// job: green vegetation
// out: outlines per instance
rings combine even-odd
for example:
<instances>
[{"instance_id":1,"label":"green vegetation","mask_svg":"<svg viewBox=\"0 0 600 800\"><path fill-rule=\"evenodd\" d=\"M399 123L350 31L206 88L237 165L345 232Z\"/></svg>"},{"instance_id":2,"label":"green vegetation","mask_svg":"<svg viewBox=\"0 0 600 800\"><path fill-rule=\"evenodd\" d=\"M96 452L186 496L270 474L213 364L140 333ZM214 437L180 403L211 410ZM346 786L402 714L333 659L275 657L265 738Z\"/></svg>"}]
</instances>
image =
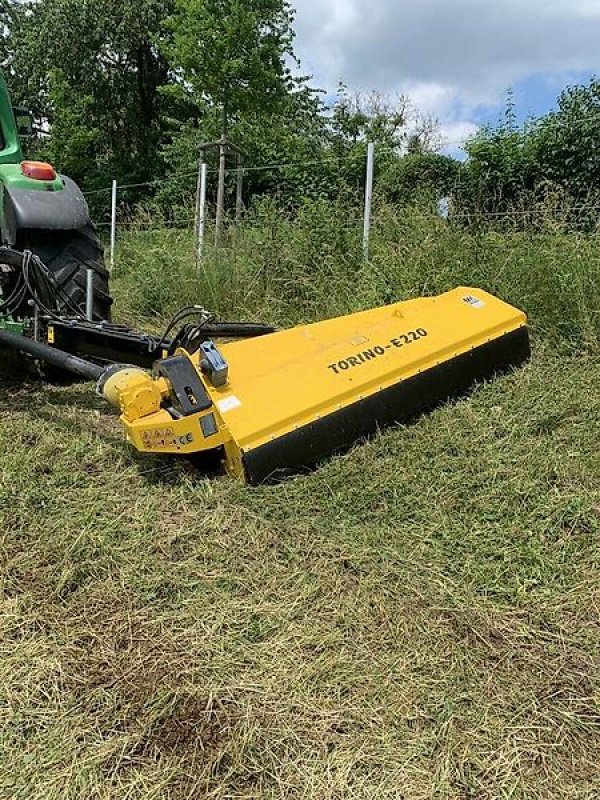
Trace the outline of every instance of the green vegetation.
<instances>
[{"instance_id":1,"label":"green vegetation","mask_svg":"<svg viewBox=\"0 0 600 800\"><path fill-rule=\"evenodd\" d=\"M124 184L159 179L168 173L193 171L198 161L198 143L216 139L224 130L247 151L250 162L294 160L311 150L311 131L323 128L320 105L302 78L292 78L286 60L292 57L292 11L285 0L246 0L242 3L219 0L84 0L8 0L0 10L0 63L8 77L14 101L31 107L50 134L37 142L39 152L88 189L106 187L114 177ZM132 201L140 198L140 192L131 194Z\"/></svg>"},{"instance_id":2,"label":"green vegetation","mask_svg":"<svg viewBox=\"0 0 600 800\"><path fill-rule=\"evenodd\" d=\"M260 318L276 324L287 325L345 313L402 298L439 293L460 284L481 286L530 311L534 332L562 350L597 349L600 335L600 235L568 233L554 217L539 220L535 231L464 230L423 211L380 205L373 221L372 259L364 264L362 248L362 227L349 207L324 201L307 201L288 219L271 203L263 203L241 228L230 232L230 248L209 254L201 270L195 267L193 239L189 231L162 229L132 231L120 243L119 266L113 282L120 297L121 318L137 321L144 326L199 298L220 316Z\"/></svg>"},{"instance_id":3,"label":"green vegetation","mask_svg":"<svg viewBox=\"0 0 600 800\"><path fill-rule=\"evenodd\" d=\"M122 443L119 422L88 387L43 387L17 375L0 397L0 520L3 581L1 652L0 796L26 800L238 798L547 799L595 799L600 779L598 573L600 426L598 323L600 244L597 236L576 236L558 231L469 234L423 216L378 211L372 264L362 265L356 225L328 205L306 204L294 226L265 206L263 216L238 235L236 247L210 258L199 277L192 268L190 235L170 231L134 232L123 242L116 282L117 314L160 327L168 310L198 299L223 313L290 323L465 282L483 285L526 307L533 319L533 363L406 427L388 431L306 476L253 491L221 476L204 477L185 461L139 457Z\"/></svg>"},{"instance_id":4,"label":"green vegetation","mask_svg":"<svg viewBox=\"0 0 600 800\"><path fill-rule=\"evenodd\" d=\"M559 96L556 110L537 120L531 120L521 127L516 124L510 95L505 119L496 127L483 128L467 145L469 160L461 172L455 191L455 198L462 210L496 214L508 211L529 212L540 200L570 212L571 221L584 221L592 228L598 220L600 162L596 146L600 130L600 81L594 77L588 85L567 87Z\"/></svg>"}]
</instances>

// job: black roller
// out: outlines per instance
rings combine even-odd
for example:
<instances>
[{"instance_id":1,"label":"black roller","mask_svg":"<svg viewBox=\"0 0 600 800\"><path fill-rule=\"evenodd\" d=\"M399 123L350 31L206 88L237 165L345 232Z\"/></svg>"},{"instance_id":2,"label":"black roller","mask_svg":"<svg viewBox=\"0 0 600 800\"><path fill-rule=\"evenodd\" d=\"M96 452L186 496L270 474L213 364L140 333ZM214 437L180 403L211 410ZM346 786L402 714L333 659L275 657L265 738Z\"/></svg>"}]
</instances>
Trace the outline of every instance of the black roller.
<instances>
[{"instance_id":1,"label":"black roller","mask_svg":"<svg viewBox=\"0 0 600 800\"><path fill-rule=\"evenodd\" d=\"M105 368L39 342L27 338L23 336L0 329L0 346L11 350L23 352L52 366L90 380L98 380L104 372Z\"/></svg>"},{"instance_id":2,"label":"black roller","mask_svg":"<svg viewBox=\"0 0 600 800\"><path fill-rule=\"evenodd\" d=\"M392 424L407 422L415 416L467 391L477 382L525 363L531 355L528 328L522 327L464 353L325 417L284 435L243 455L243 461L248 482L254 485L295 473L347 448L354 442Z\"/></svg>"}]
</instances>

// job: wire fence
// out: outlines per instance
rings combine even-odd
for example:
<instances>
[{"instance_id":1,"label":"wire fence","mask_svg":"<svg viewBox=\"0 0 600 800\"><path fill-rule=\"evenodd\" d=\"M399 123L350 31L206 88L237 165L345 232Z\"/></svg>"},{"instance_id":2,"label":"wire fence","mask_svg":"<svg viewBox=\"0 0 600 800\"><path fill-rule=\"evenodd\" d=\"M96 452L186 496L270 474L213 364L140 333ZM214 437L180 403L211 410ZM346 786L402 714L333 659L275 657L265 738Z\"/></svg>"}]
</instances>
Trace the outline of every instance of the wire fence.
<instances>
[{"instance_id":1,"label":"wire fence","mask_svg":"<svg viewBox=\"0 0 600 800\"><path fill-rule=\"evenodd\" d=\"M110 240L110 266L115 267L119 237L125 233L173 230L195 232L197 259L201 261L208 234L222 238L231 244L236 241L231 231L248 230L270 224L269 220L258 214L237 211L236 217L224 215L222 232L214 229L215 203L206 201L206 195L201 195L199 169L191 171L176 172L165 178L150 181L119 184L115 181L108 187L90 189L82 193L90 200L107 196L111 205L96 220L96 225ZM600 227L600 204L596 202L569 204L551 197L541 202L532 201L527 207L487 208L469 207L455 198L462 198L467 189L459 179L439 200L437 209L427 209L448 223L475 229L492 226L532 232L554 228L579 232L597 232ZM323 158L298 161L286 161L225 169L225 175L245 176L260 173L305 170L324 165L334 165L343 176L345 170L362 171L364 197L353 215L345 209L337 227L361 237L364 254L368 260L371 234L381 224L377 214L372 215L373 202L377 208L381 199L372 189L376 155L378 159L395 151L390 148L370 146L362 169L355 154L334 154ZM152 211L153 190L159 187L164 190L177 185L184 199L184 203L156 213ZM282 204L278 210L278 218L293 222L298 209ZM133 207L124 199L124 194L133 190L138 191L138 201ZM218 169L204 165L205 177L212 180L213 189ZM498 206L502 198L491 198Z\"/></svg>"},{"instance_id":2,"label":"wire fence","mask_svg":"<svg viewBox=\"0 0 600 800\"><path fill-rule=\"evenodd\" d=\"M214 176L219 170L200 163L199 170L175 173L163 179L144 182L118 184L115 180L110 187L90 189L83 192L86 198L96 198L103 195L110 196L111 202L110 210L106 210L106 216L96 220L96 226L110 235L110 266L114 267L116 259L116 250L119 230L137 231L168 228L173 229L194 228L197 238L197 247L198 259L202 258L206 223L209 216L209 208L206 202L206 193L200 190L201 179L206 180L208 176ZM163 188L196 178L195 192L190 191L189 204L168 217L157 220L145 218L143 212L134 213L132 219L130 209L120 213L119 202L123 192L144 189L151 190L156 187ZM308 169L326 164L341 164L345 157L338 155L332 155L323 158L298 161L287 161L254 166L247 166L224 170L224 176L235 174L239 179L250 174L272 172L294 169ZM365 253L368 249L369 226L366 221L370 213L371 199L367 197L365 203L365 216L357 223L363 225ZM365 183L372 186L374 165L372 157L367 160ZM236 224L242 222L238 198L236 213ZM368 151L372 155L374 145L368 145ZM217 240L221 233L217 224ZM189 214L189 207L193 207L193 215ZM357 159L352 158L353 165ZM244 224L248 222L246 217Z\"/></svg>"}]
</instances>

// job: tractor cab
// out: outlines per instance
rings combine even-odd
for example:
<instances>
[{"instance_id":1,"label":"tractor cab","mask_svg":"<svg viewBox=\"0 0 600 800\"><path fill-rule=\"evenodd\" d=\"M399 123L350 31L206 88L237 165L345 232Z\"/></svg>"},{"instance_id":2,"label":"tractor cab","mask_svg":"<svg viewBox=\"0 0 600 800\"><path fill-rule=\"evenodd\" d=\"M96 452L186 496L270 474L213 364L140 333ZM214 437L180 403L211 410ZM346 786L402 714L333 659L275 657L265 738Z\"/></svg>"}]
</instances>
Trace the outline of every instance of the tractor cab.
<instances>
[{"instance_id":1,"label":"tractor cab","mask_svg":"<svg viewBox=\"0 0 600 800\"><path fill-rule=\"evenodd\" d=\"M0 142L1 146L0 153L0 165L7 164L19 164L23 159L23 155L17 118L11 102L6 82L0 74ZM19 119L25 128L25 113L19 114Z\"/></svg>"},{"instance_id":2,"label":"tractor cab","mask_svg":"<svg viewBox=\"0 0 600 800\"><path fill-rule=\"evenodd\" d=\"M22 139L29 139L33 137L35 131L33 114L29 109L22 107L14 107L13 110L18 136Z\"/></svg>"}]
</instances>

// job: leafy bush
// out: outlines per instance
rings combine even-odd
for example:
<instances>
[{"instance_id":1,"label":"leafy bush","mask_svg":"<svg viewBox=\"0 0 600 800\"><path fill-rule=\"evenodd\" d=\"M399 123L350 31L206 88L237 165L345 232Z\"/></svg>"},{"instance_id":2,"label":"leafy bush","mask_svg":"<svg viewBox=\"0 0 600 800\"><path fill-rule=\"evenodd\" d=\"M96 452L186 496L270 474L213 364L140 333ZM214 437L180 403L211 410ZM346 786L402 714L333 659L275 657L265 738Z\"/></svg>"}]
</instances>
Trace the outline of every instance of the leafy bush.
<instances>
[{"instance_id":1,"label":"leafy bush","mask_svg":"<svg viewBox=\"0 0 600 800\"><path fill-rule=\"evenodd\" d=\"M379 176L378 187L389 200L396 202L409 202L424 197L430 197L436 200L451 193L455 188L461 169L460 163L451 157L433 153L409 154L400 159L393 159L385 171Z\"/></svg>"}]
</instances>

